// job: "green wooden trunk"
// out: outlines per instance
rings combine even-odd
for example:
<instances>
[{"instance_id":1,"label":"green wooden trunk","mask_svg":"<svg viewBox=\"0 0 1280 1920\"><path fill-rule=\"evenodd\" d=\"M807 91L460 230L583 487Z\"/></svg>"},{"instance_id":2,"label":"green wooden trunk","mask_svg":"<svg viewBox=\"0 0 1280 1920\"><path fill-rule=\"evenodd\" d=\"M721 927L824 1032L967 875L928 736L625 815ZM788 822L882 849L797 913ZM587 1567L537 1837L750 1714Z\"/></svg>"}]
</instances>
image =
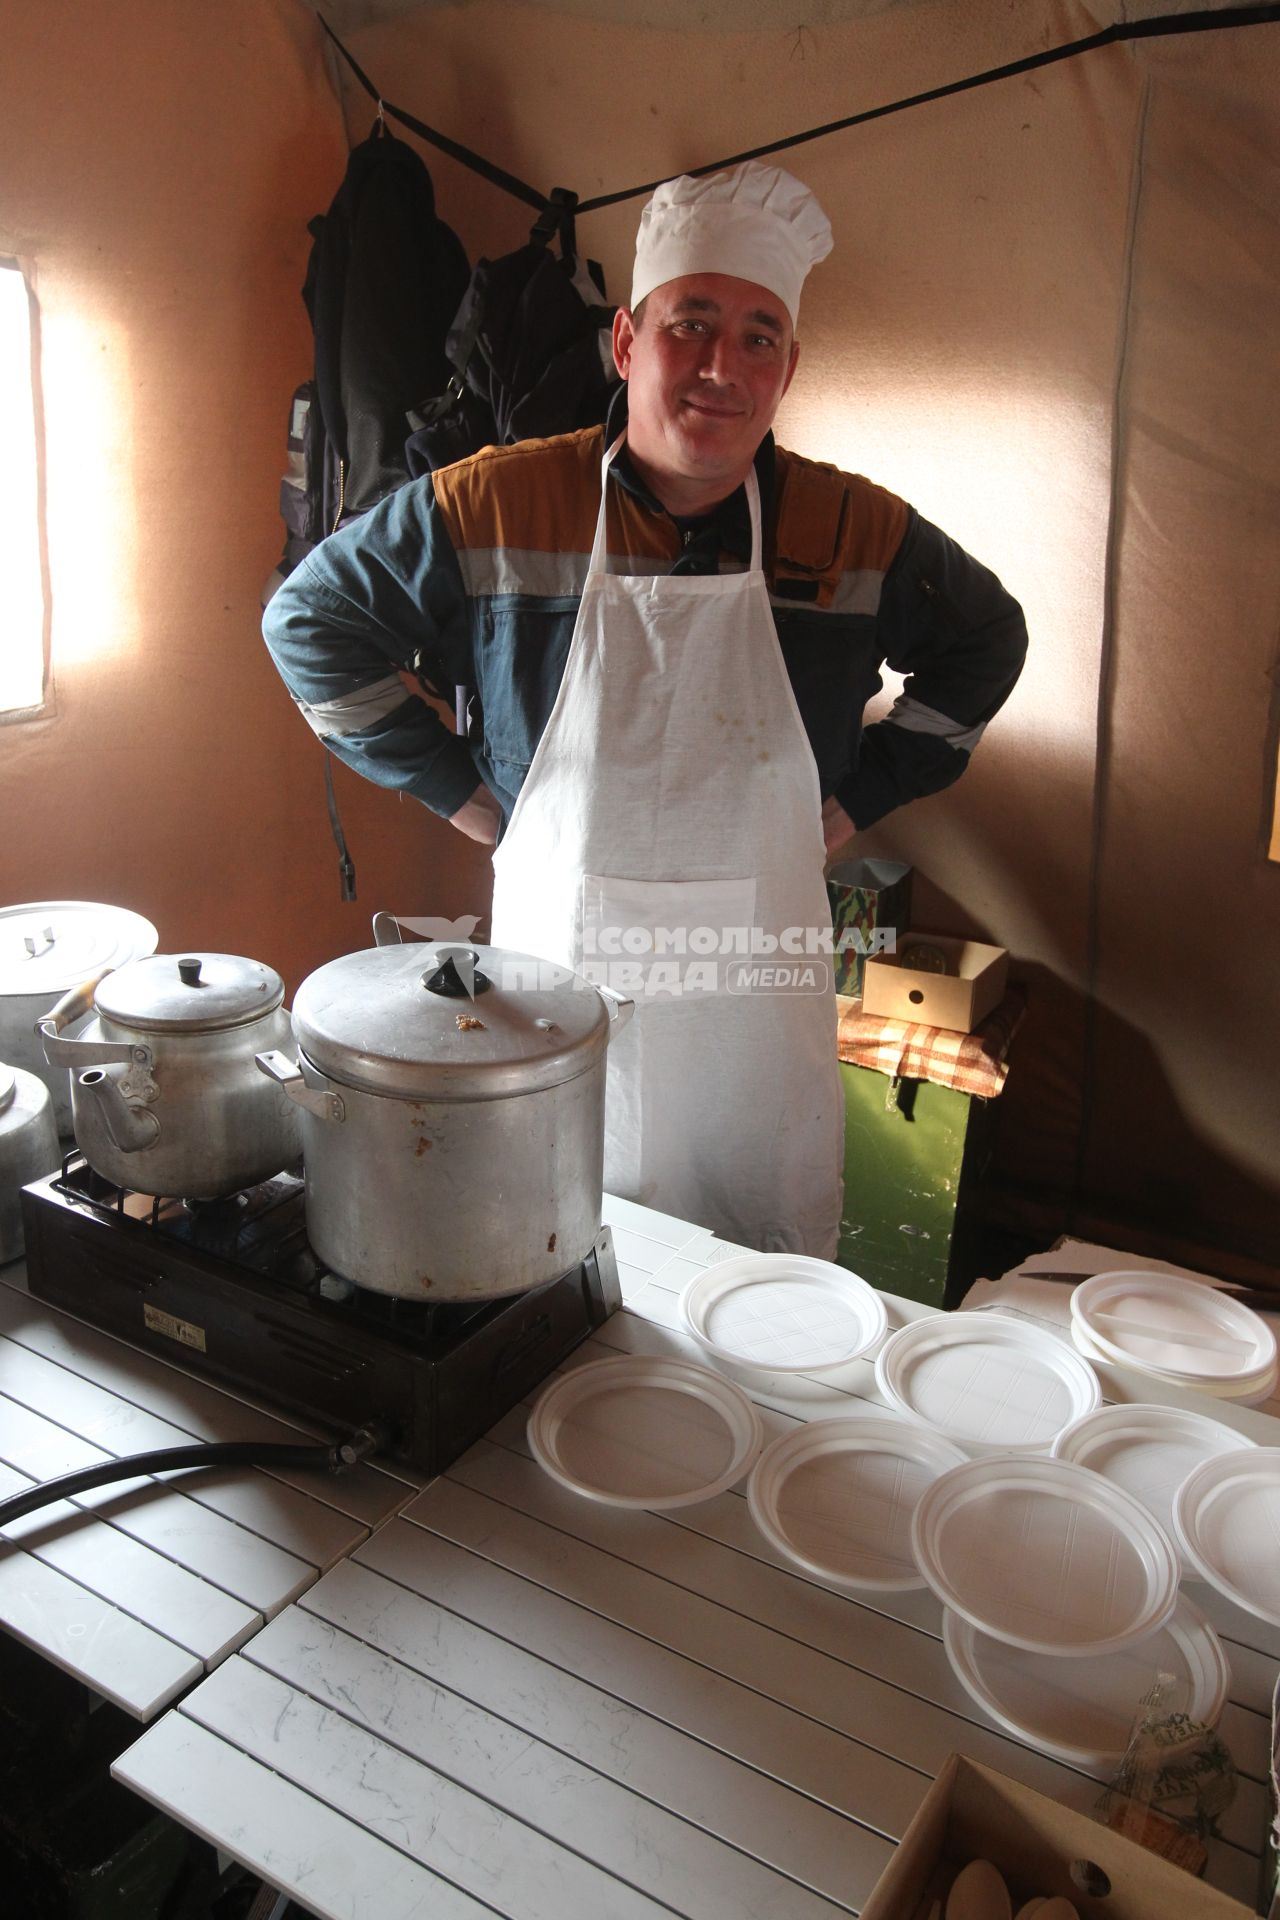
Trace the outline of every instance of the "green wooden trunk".
<instances>
[{"instance_id":1,"label":"green wooden trunk","mask_svg":"<svg viewBox=\"0 0 1280 1920\"><path fill-rule=\"evenodd\" d=\"M937 1307L953 1303L960 1278L953 1263L957 1210L982 1173L990 1130L990 1103L926 1081L895 1081L877 1070L841 1062L845 1107L845 1191L838 1261L878 1287Z\"/></svg>"}]
</instances>

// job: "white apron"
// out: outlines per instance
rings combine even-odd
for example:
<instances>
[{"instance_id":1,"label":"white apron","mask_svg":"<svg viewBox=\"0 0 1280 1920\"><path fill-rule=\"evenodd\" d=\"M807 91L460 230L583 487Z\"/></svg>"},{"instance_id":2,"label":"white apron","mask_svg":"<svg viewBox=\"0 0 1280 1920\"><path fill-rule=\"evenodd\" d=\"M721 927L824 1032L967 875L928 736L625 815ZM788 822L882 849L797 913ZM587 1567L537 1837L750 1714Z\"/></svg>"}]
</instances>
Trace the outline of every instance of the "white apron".
<instances>
[{"instance_id":1,"label":"white apron","mask_svg":"<svg viewBox=\"0 0 1280 1920\"><path fill-rule=\"evenodd\" d=\"M829 929L818 772L781 656L762 569L759 497L754 472L747 478L753 545L749 572L724 576L613 575L606 572L608 473L622 438L606 452L593 552L559 693L494 860L493 944L559 962L637 998L636 1015L608 1050L605 1190L705 1226L751 1247L833 1256L839 1228L843 1134L832 963L808 932Z\"/></svg>"}]
</instances>

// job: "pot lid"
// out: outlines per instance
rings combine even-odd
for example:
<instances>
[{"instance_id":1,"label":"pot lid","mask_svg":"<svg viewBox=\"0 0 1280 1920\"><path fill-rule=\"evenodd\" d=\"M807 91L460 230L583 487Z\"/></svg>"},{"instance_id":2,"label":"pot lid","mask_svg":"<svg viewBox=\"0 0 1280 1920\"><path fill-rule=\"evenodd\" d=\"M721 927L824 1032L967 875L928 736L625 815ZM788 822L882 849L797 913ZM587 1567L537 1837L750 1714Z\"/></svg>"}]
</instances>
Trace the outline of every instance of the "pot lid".
<instances>
[{"instance_id":1,"label":"pot lid","mask_svg":"<svg viewBox=\"0 0 1280 1920\"><path fill-rule=\"evenodd\" d=\"M16 1093L16 1076L14 1070L0 1063L0 1114L5 1113L13 1103Z\"/></svg>"},{"instance_id":2,"label":"pot lid","mask_svg":"<svg viewBox=\"0 0 1280 1920\"><path fill-rule=\"evenodd\" d=\"M568 968L505 949L427 943L376 948L342 956L309 975L294 997L293 1022L298 1045L316 1068L345 1085L380 1093L436 1099L497 1098L561 1084L590 1068L606 1043L610 1018L599 992Z\"/></svg>"},{"instance_id":3,"label":"pot lid","mask_svg":"<svg viewBox=\"0 0 1280 1920\"><path fill-rule=\"evenodd\" d=\"M252 960L220 953L193 953L181 956L154 954L140 958L108 975L98 986L94 1000L99 1014L120 1025L140 1030L210 1032L250 1023L280 1006L285 990L280 976L270 967Z\"/></svg>"},{"instance_id":4,"label":"pot lid","mask_svg":"<svg viewBox=\"0 0 1280 1920\"><path fill-rule=\"evenodd\" d=\"M0 908L0 996L29 995L40 998L46 1008L66 991L107 968L120 966L142 955L154 953L159 940L156 928L141 915L124 908L83 901L47 901Z\"/></svg>"}]
</instances>

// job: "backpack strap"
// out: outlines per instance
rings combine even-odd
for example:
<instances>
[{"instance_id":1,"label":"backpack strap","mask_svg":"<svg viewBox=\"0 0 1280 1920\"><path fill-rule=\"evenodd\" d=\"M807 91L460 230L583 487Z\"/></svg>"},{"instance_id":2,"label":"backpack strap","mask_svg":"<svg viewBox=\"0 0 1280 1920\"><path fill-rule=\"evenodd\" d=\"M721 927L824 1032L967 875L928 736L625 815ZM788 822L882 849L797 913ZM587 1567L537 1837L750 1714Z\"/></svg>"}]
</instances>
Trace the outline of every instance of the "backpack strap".
<instances>
[{"instance_id":1,"label":"backpack strap","mask_svg":"<svg viewBox=\"0 0 1280 1920\"><path fill-rule=\"evenodd\" d=\"M326 800L332 836L338 851L341 895L343 902L353 901L357 898L355 865L350 855L339 813L333 781L331 752L326 745L324 756Z\"/></svg>"},{"instance_id":2,"label":"backpack strap","mask_svg":"<svg viewBox=\"0 0 1280 1920\"><path fill-rule=\"evenodd\" d=\"M561 256L571 267L576 257L575 213L578 203L578 196L570 190L558 187L552 189L549 199L530 231L530 242L548 244L554 236L558 239Z\"/></svg>"}]
</instances>

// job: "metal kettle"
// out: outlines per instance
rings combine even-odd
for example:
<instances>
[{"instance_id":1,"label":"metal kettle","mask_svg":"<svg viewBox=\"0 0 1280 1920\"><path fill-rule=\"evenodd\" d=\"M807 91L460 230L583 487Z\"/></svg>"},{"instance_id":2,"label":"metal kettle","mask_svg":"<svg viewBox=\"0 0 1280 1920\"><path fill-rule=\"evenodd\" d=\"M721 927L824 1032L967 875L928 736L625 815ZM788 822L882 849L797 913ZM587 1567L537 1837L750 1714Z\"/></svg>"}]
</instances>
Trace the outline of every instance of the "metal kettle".
<instances>
[{"instance_id":1,"label":"metal kettle","mask_svg":"<svg viewBox=\"0 0 1280 1920\"><path fill-rule=\"evenodd\" d=\"M38 1025L48 1061L72 1071L72 1116L77 1145L95 1171L117 1185L150 1194L196 1198L218 1198L269 1178L298 1159L297 1113L284 1094L265 1080L255 1066L255 1053L287 1043L291 1030L280 976L262 963L221 953L144 956L65 996ZM96 1017L72 1038L62 1030L85 1011L90 1000Z\"/></svg>"}]
</instances>

